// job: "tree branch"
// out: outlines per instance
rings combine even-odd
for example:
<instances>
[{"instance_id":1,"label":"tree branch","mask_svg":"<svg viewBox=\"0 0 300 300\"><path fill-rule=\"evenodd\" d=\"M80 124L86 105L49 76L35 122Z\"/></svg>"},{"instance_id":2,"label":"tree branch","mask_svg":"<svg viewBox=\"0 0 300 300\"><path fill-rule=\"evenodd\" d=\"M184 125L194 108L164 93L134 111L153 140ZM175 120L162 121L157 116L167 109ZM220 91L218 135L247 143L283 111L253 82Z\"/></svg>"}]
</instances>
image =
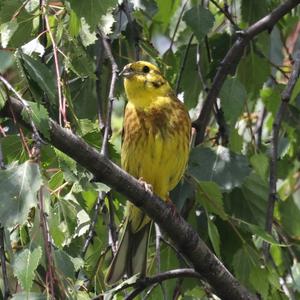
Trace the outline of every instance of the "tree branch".
<instances>
[{"instance_id":1,"label":"tree branch","mask_svg":"<svg viewBox=\"0 0 300 300\"><path fill-rule=\"evenodd\" d=\"M129 300L133 299L144 290L149 287L155 284L161 284L163 281L176 278L184 278L188 277L197 278L201 279L201 276L196 272L192 269L174 269L176 270L172 270L164 272L165 273L160 273L152 277L147 277L143 279L138 281L137 284L138 285L131 293L127 295L125 299Z\"/></svg>"},{"instance_id":2,"label":"tree branch","mask_svg":"<svg viewBox=\"0 0 300 300\"><path fill-rule=\"evenodd\" d=\"M123 170L85 142L79 137L58 125L55 121L49 118L50 143L63 152L72 158L88 170L100 181L112 187L117 191L123 194L135 205L148 214L173 241L177 248L187 257L194 267L195 271L199 273L213 288L216 294L223 299L233 300L259 299L238 282L238 281L225 267L222 263L211 251L193 228L176 212L159 198L150 192L146 191L141 183ZM29 127L31 127L22 120L21 113L23 107L22 103L11 96L10 106L13 110L16 118L19 122ZM11 117L11 113L7 104L0 113L3 116Z\"/></svg>"},{"instance_id":3,"label":"tree branch","mask_svg":"<svg viewBox=\"0 0 300 300\"><path fill-rule=\"evenodd\" d=\"M196 145L202 143L205 135L205 131L210 119L210 115L217 97L228 74L234 71L243 54L244 49L253 38L260 33L266 30L270 30L279 19L289 12L299 4L300 0L288 0L276 8L270 13L252 25L245 31L241 32L234 44L228 52L222 62L215 76L211 87L209 91L199 116L193 123L193 126L197 129L196 142L195 140Z\"/></svg>"},{"instance_id":4,"label":"tree branch","mask_svg":"<svg viewBox=\"0 0 300 300\"><path fill-rule=\"evenodd\" d=\"M292 73L286 87L282 93L281 98L281 103L276 115L273 125L271 144L270 170L269 177L269 194L267 211L265 228L266 232L271 233L272 229L274 208L275 202L277 198L277 189L276 185L277 181L277 167L278 151L279 133L282 121L288 108L288 104L290 100L294 87L300 74L300 51L298 51L295 56L294 64ZM265 258L269 257L268 256L269 249L269 245L264 241L264 250Z\"/></svg>"},{"instance_id":5,"label":"tree branch","mask_svg":"<svg viewBox=\"0 0 300 300\"><path fill-rule=\"evenodd\" d=\"M5 251L4 238L5 240L4 229L1 225L0 227L0 258L2 271L2 275L4 291L3 299L5 300L9 299L9 298L11 294L9 288L9 283L7 273L6 264Z\"/></svg>"}]
</instances>

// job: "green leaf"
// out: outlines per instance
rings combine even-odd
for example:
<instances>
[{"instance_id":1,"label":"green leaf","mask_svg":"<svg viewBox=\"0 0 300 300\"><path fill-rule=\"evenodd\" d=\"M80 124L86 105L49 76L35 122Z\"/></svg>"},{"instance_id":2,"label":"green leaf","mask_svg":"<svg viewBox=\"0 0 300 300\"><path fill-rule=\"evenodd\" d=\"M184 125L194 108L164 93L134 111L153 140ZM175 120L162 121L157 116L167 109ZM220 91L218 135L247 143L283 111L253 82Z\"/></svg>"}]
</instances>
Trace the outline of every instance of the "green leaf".
<instances>
[{"instance_id":1,"label":"green leaf","mask_svg":"<svg viewBox=\"0 0 300 300\"><path fill-rule=\"evenodd\" d=\"M13 294L13 298L12 296L11 300L22 300L26 299L35 300L46 300L48 299L47 295L41 293L33 292L30 293L20 292L21 293Z\"/></svg>"},{"instance_id":2,"label":"green leaf","mask_svg":"<svg viewBox=\"0 0 300 300\"><path fill-rule=\"evenodd\" d=\"M1 41L1 45L5 48L7 47L12 37L18 28L18 24L16 20L14 20L9 22L1 24L0 27Z\"/></svg>"},{"instance_id":3,"label":"green leaf","mask_svg":"<svg viewBox=\"0 0 300 300\"><path fill-rule=\"evenodd\" d=\"M26 249L16 255L13 264L14 273L20 283L25 291L28 292L31 290L32 285L35 275L34 273L37 268L37 267L42 256L42 251L41 247L37 247L39 248L35 248L32 252L28 249Z\"/></svg>"},{"instance_id":4,"label":"green leaf","mask_svg":"<svg viewBox=\"0 0 300 300\"><path fill-rule=\"evenodd\" d=\"M265 219L267 206L268 194L268 184L260 178L257 174L253 172L247 177L242 186L241 189L235 188L230 194L226 194L225 197L226 210L236 217L251 223L259 224L262 228L265 224Z\"/></svg>"},{"instance_id":5,"label":"green leaf","mask_svg":"<svg viewBox=\"0 0 300 300\"><path fill-rule=\"evenodd\" d=\"M252 98L254 98L258 95L260 90L270 74L271 69L269 63L265 60L259 57L252 51L246 56L242 59L238 67L238 78L244 86L246 88L247 94L251 94Z\"/></svg>"},{"instance_id":6,"label":"green leaf","mask_svg":"<svg viewBox=\"0 0 300 300\"><path fill-rule=\"evenodd\" d=\"M15 60L13 55L10 51L0 50L0 73L2 73L3 74L8 68L12 66Z\"/></svg>"},{"instance_id":7,"label":"green leaf","mask_svg":"<svg viewBox=\"0 0 300 300\"><path fill-rule=\"evenodd\" d=\"M83 17L90 26L91 26L92 30L96 28L94 27L99 23L102 16L103 15L105 15L108 9L113 7L118 3L117 0L88 0L82 1L74 0L70 0L71 7L79 18Z\"/></svg>"},{"instance_id":8,"label":"green leaf","mask_svg":"<svg viewBox=\"0 0 300 300\"><path fill-rule=\"evenodd\" d=\"M261 179L265 181L267 180L269 165L269 161L268 157L264 154L262 153L258 153L260 154L255 154L250 158L250 162L256 172L261 178Z\"/></svg>"},{"instance_id":9,"label":"green leaf","mask_svg":"<svg viewBox=\"0 0 300 300\"><path fill-rule=\"evenodd\" d=\"M194 7L189 10L184 14L183 19L186 23L192 30L196 37L199 42L200 43L201 43L203 39L208 33L212 28L214 24L214 17L210 11L202 6L196 6L198 7Z\"/></svg>"},{"instance_id":10,"label":"green leaf","mask_svg":"<svg viewBox=\"0 0 300 300\"><path fill-rule=\"evenodd\" d=\"M155 16L154 15L154 20L162 25L162 31L164 32L170 23L170 21L175 12L179 6L180 2L180 0L155 0L155 1L157 5L157 12Z\"/></svg>"},{"instance_id":11,"label":"green leaf","mask_svg":"<svg viewBox=\"0 0 300 300\"><path fill-rule=\"evenodd\" d=\"M49 117L47 109L41 104L27 101L26 103L30 106L27 108L23 108L23 109L21 114L23 119L27 122L33 121L34 124L37 128L39 132L41 132L46 139L50 139L49 126Z\"/></svg>"},{"instance_id":12,"label":"green leaf","mask_svg":"<svg viewBox=\"0 0 300 300\"><path fill-rule=\"evenodd\" d=\"M199 79L197 67L196 55L197 51L197 45L191 45L186 61L185 67L183 71L180 84L179 89L184 92L184 103L188 109L195 107L197 105L200 92L202 87L200 81L196 83L191 78ZM182 46L176 53L176 58L180 61L182 58L186 49L186 45Z\"/></svg>"},{"instance_id":13,"label":"green leaf","mask_svg":"<svg viewBox=\"0 0 300 300\"><path fill-rule=\"evenodd\" d=\"M1 145L4 157L7 164L9 164L15 161L20 161L25 155L25 153L19 136L17 135L9 135L7 136L2 138L1 141Z\"/></svg>"},{"instance_id":14,"label":"green leaf","mask_svg":"<svg viewBox=\"0 0 300 300\"><path fill-rule=\"evenodd\" d=\"M227 121L233 126L237 120L241 113L246 99L246 91L244 87L237 78L228 78L225 82L220 92L221 104L223 110L224 112L226 122Z\"/></svg>"},{"instance_id":15,"label":"green leaf","mask_svg":"<svg viewBox=\"0 0 300 300\"><path fill-rule=\"evenodd\" d=\"M255 0L242 0L241 3L241 9L242 17L243 21L248 23L251 24L253 23L267 14L267 10L268 6L267 5L267 1Z\"/></svg>"},{"instance_id":16,"label":"green leaf","mask_svg":"<svg viewBox=\"0 0 300 300\"><path fill-rule=\"evenodd\" d=\"M213 246L215 252L218 257L220 257L220 237L218 229L214 223L208 218L208 232L210 240Z\"/></svg>"},{"instance_id":17,"label":"green leaf","mask_svg":"<svg viewBox=\"0 0 300 300\"><path fill-rule=\"evenodd\" d=\"M222 194L219 187L216 183L212 182L206 182L202 181L198 183L197 195L197 199L201 202L204 208L209 212L214 213L218 215L223 219L227 219L227 215L224 210L223 203Z\"/></svg>"},{"instance_id":18,"label":"green leaf","mask_svg":"<svg viewBox=\"0 0 300 300\"><path fill-rule=\"evenodd\" d=\"M263 268L259 266L255 266L257 267L252 268L250 272L250 277L249 279L252 286L259 294L262 298L263 300L267 300L268 298L269 283L268 278L268 272L266 268Z\"/></svg>"},{"instance_id":19,"label":"green leaf","mask_svg":"<svg viewBox=\"0 0 300 300\"><path fill-rule=\"evenodd\" d=\"M32 207L36 207L37 201L37 192L42 185L42 179L39 168L39 165L30 161L28 161L20 165L9 165L6 170L0 170L0 189L1 193L0 210L0 221L3 226L8 227L18 224L23 224L27 219L29 211Z\"/></svg>"},{"instance_id":20,"label":"green leaf","mask_svg":"<svg viewBox=\"0 0 300 300\"><path fill-rule=\"evenodd\" d=\"M300 213L300 198L298 197L290 197L285 201L280 201L278 202L280 215L283 226L283 227L288 234L292 237L296 239L300 239L300 224L298 220Z\"/></svg>"},{"instance_id":21,"label":"green leaf","mask_svg":"<svg viewBox=\"0 0 300 300\"><path fill-rule=\"evenodd\" d=\"M36 60L25 54L22 54L20 59L25 71L26 75L38 85L41 91L44 91L52 102L55 103L56 93L57 88L56 87L55 81L55 77L54 73L50 71L51 70L46 67L46 65Z\"/></svg>"},{"instance_id":22,"label":"green leaf","mask_svg":"<svg viewBox=\"0 0 300 300\"><path fill-rule=\"evenodd\" d=\"M245 156L237 154L230 152L227 148L220 146L218 147L216 152L208 148L206 148L199 146L201 147L196 147L191 151L188 170L189 173L200 181L213 181L220 185L223 189L228 191L232 189L241 185L245 179L250 173L250 168L249 168L247 159Z\"/></svg>"},{"instance_id":23,"label":"green leaf","mask_svg":"<svg viewBox=\"0 0 300 300\"><path fill-rule=\"evenodd\" d=\"M275 116L279 106L281 102L280 91L281 93L282 88L277 86L271 87L273 88L268 87L264 87L264 88L260 90L260 96L268 111L270 112Z\"/></svg>"},{"instance_id":24,"label":"green leaf","mask_svg":"<svg viewBox=\"0 0 300 300\"><path fill-rule=\"evenodd\" d=\"M291 273L293 279L294 285L293 284L294 289L295 289L300 292L300 263L294 261L294 263L291 269L292 273L292 275Z\"/></svg>"},{"instance_id":25,"label":"green leaf","mask_svg":"<svg viewBox=\"0 0 300 300\"><path fill-rule=\"evenodd\" d=\"M249 279L252 269L259 266L260 265L259 260L259 256L257 252L252 248L246 245L245 245L235 253L232 264L233 264L234 272L236 276L241 282L247 286L250 284Z\"/></svg>"},{"instance_id":26,"label":"green leaf","mask_svg":"<svg viewBox=\"0 0 300 300\"><path fill-rule=\"evenodd\" d=\"M230 133L229 140L229 144L230 150L238 154L241 154L242 149L243 145L243 137L240 135L239 134L237 129L233 128L232 128Z\"/></svg>"}]
</instances>

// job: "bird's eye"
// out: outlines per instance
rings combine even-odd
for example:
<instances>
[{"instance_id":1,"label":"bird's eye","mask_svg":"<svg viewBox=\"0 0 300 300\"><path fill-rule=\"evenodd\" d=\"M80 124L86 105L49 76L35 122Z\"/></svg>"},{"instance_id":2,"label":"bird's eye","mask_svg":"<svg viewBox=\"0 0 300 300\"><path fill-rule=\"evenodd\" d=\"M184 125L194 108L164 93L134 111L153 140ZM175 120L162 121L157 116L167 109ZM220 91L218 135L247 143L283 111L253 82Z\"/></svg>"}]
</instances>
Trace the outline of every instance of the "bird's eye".
<instances>
[{"instance_id":1,"label":"bird's eye","mask_svg":"<svg viewBox=\"0 0 300 300\"><path fill-rule=\"evenodd\" d=\"M148 66L144 66L142 70L144 73L149 73L150 69Z\"/></svg>"}]
</instances>

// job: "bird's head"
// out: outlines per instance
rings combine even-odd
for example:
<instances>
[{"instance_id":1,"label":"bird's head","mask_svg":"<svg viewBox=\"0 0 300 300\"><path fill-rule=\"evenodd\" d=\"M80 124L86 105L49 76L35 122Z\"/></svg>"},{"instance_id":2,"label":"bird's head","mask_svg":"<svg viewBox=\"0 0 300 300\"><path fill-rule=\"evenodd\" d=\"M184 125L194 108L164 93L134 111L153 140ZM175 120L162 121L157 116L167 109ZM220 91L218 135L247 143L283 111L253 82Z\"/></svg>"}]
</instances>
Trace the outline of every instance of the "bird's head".
<instances>
[{"instance_id":1,"label":"bird's head","mask_svg":"<svg viewBox=\"0 0 300 300\"><path fill-rule=\"evenodd\" d=\"M162 75L159 69L154 65L148 62L144 61L138 61L126 65L120 74L124 77L124 85L126 94L129 102L130 102L139 108L146 108L161 97L165 97L171 92L171 88L168 82Z\"/></svg>"}]
</instances>

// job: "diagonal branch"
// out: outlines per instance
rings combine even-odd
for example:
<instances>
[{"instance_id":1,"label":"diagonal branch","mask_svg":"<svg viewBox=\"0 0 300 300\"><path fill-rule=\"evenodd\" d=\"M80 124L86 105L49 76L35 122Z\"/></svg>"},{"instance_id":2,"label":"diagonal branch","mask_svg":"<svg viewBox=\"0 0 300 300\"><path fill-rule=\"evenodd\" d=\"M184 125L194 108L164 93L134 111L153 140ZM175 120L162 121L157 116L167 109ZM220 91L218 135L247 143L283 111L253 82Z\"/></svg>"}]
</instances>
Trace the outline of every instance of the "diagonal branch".
<instances>
[{"instance_id":1,"label":"diagonal branch","mask_svg":"<svg viewBox=\"0 0 300 300\"><path fill-rule=\"evenodd\" d=\"M196 271L212 286L216 294L223 299L233 300L259 299L245 288L225 267L222 263L211 251L193 228L176 212L169 206L156 196L150 192L145 190L139 181L127 173L103 155L89 145L79 137L58 125L55 121L49 119L50 143L57 148L72 158L92 173L100 181L112 187L117 191L123 194L135 205L149 215L173 241L176 247L186 256L193 266ZM30 125L24 123L21 116L21 112L23 108L22 103L11 97L10 105L18 122L30 128ZM6 105L0 113L3 116L11 117L10 108Z\"/></svg>"},{"instance_id":2,"label":"diagonal branch","mask_svg":"<svg viewBox=\"0 0 300 300\"><path fill-rule=\"evenodd\" d=\"M300 0L288 0L276 8L270 13L252 25L246 30L240 33L234 44L227 53L220 66L215 76L211 87L209 91L199 116L193 123L193 126L197 129L196 142L195 140L196 145L203 142L206 128L209 122L213 106L226 79L227 75L234 72L243 54L245 48L254 37L263 31L272 29L276 22L300 3Z\"/></svg>"},{"instance_id":3,"label":"diagonal branch","mask_svg":"<svg viewBox=\"0 0 300 300\"><path fill-rule=\"evenodd\" d=\"M288 104L290 100L292 93L298 78L300 74L300 50L295 56L294 64L292 73L286 87L282 93L281 98L281 103L276 115L273 125L273 129L271 141L271 154L270 161L269 184L269 194L267 211L265 228L268 233L271 233L272 229L274 208L277 197L277 189L276 185L277 181L277 167L278 151L279 133L283 119L288 108ZM268 245L265 241L264 246L264 254L266 258L268 257L269 243Z\"/></svg>"}]
</instances>

